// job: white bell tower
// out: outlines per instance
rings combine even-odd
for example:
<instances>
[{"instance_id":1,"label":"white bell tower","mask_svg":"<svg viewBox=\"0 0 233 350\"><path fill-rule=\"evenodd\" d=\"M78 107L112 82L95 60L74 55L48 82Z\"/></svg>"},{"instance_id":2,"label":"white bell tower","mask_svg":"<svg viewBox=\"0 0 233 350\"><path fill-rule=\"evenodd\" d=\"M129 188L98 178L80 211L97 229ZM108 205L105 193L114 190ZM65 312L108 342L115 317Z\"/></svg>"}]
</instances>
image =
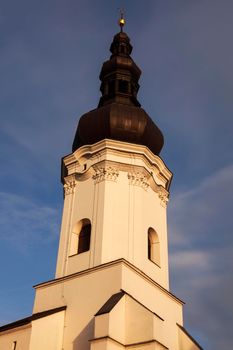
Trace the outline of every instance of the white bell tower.
<instances>
[{"instance_id":1,"label":"white bell tower","mask_svg":"<svg viewBox=\"0 0 233 350\"><path fill-rule=\"evenodd\" d=\"M72 153L63 158L62 173L62 180L64 188L64 206L55 279L37 285L32 316L0 328L0 347L9 350L15 345L24 350L156 350L201 350L200 346L187 332L183 326L183 302L169 291L169 285L166 211L172 174L159 156L163 143L163 134L137 101L138 83L141 71L130 56L132 49L129 37L123 31L124 19L120 18L121 31L114 36L110 49L111 57L103 65L100 75L102 95L97 108L87 113L80 118L73 144Z\"/></svg>"}]
</instances>

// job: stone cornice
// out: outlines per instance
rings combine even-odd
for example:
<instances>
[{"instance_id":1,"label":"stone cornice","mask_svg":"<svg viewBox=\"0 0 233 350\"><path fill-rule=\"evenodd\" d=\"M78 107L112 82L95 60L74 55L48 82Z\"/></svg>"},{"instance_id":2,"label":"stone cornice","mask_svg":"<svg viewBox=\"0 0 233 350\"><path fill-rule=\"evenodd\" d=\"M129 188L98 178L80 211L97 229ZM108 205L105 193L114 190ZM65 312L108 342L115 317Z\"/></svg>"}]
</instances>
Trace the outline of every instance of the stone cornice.
<instances>
[{"instance_id":1,"label":"stone cornice","mask_svg":"<svg viewBox=\"0 0 233 350\"><path fill-rule=\"evenodd\" d=\"M67 168L68 176L63 177L65 195L73 194L76 185L76 181L84 181L92 177L96 184L106 180L111 181L117 181L121 172L126 172L130 185L138 186L146 190L150 187L159 196L162 206L166 207L169 197L168 191L172 175L160 158L154 154L144 146L137 145L116 141L108 140L104 140L91 146L83 146L74 153L64 158L64 164Z\"/></svg>"},{"instance_id":2,"label":"stone cornice","mask_svg":"<svg viewBox=\"0 0 233 350\"><path fill-rule=\"evenodd\" d=\"M118 141L105 139L92 145L83 146L78 149L72 154L68 155L63 158L64 165L68 168L71 173L77 172L79 173L83 171L83 164L86 162L98 163L102 160L112 157L112 159L121 157L123 164L125 158L125 163L129 163L135 166L142 166L142 162L147 167L149 172L154 172L161 181L166 189L169 190L169 188L172 176L172 172L167 168L165 164L160 157L155 155L145 146Z\"/></svg>"},{"instance_id":3,"label":"stone cornice","mask_svg":"<svg viewBox=\"0 0 233 350\"><path fill-rule=\"evenodd\" d=\"M113 266L120 265L125 266L129 268L146 280L149 283L153 285L159 289L166 295L170 298L175 301L180 305L182 305L185 303L180 299L178 298L173 294L151 278L138 268L125 259L121 258L116 260L99 265L76 273L51 280L35 285L34 288L37 289L43 288L53 284L63 283L67 280L75 279L76 278L93 273L97 272L96 271L109 268Z\"/></svg>"},{"instance_id":4,"label":"stone cornice","mask_svg":"<svg viewBox=\"0 0 233 350\"><path fill-rule=\"evenodd\" d=\"M161 202L162 206L166 207L169 199L169 193L163 186L158 184L155 179L153 173L148 171L144 166L140 165L135 165L108 160L101 160L97 163L89 165L89 168L79 168L80 172L75 172L72 174L64 177L64 189L65 195L73 194L78 181L84 181L92 177L96 184L106 180L108 180L116 182L119 176L119 171L125 172L129 181L129 185L138 186L146 190L150 187L156 194L157 192Z\"/></svg>"},{"instance_id":5,"label":"stone cornice","mask_svg":"<svg viewBox=\"0 0 233 350\"><path fill-rule=\"evenodd\" d=\"M96 184L106 180L112 181L116 182L119 176L120 172L125 172L129 181L129 185L138 186L146 190L150 187L156 194L157 192L161 201L161 205L165 207L169 199L169 193L163 186L158 184L155 179L153 173L148 171L144 166L140 165L135 165L108 160L100 160L99 162L94 164L90 164L89 168L85 168L85 170L82 168L80 172L75 172L74 174L64 177L64 187L65 195L68 195L74 193L75 187L78 181L83 181L88 179L92 177Z\"/></svg>"}]
</instances>

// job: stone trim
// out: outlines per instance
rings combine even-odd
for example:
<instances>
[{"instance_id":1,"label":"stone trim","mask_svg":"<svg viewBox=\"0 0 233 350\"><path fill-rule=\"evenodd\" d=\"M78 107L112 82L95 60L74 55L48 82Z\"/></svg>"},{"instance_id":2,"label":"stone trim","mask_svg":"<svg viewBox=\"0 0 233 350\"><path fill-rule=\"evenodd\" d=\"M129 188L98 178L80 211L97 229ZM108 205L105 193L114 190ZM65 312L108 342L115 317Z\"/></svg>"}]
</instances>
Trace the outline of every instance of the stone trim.
<instances>
[{"instance_id":1,"label":"stone trim","mask_svg":"<svg viewBox=\"0 0 233 350\"><path fill-rule=\"evenodd\" d=\"M103 161L103 157L108 153L109 155L116 156L120 155L124 158L130 158L134 160L133 163L134 166L139 165L142 159L146 163L150 172L150 170L156 173L159 178L164 182L166 189L169 190L170 183L172 178L172 172L168 169L163 161L160 157L155 155L145 146L118 141L114 140L104 139L92 145L86 145L79 148L73 153L66 156L63 159L64 164L66 167L76 161L79 165L79 160L84 158L88 159Z\"/></svg>"},{"instance_id":2,"label":"stone trim","mask_svg":"<svg viewBox=\"0 0 233 350\"><path fill-rule=\"evenodd\" d=\"M127 177L130 185L137 186L142 188L146 191L150 187L156 193L158 193L162 206L166 207L169 199L169 192L161 185L157 184L153 176L145 167L141 166L132 166L132 165L109 160L104 160L92 165L86 170L83 172L76 173L66 176L64 179L64 189L65 195L73 194L78 181L83 181L91 177L92 177L96 184L106 180L116 182L119 176L120 171L127 173Z\"/></svg>"},{"instance_id":3,"label":"stone trim","mask_svg":"<svg viewBox=\"0 0 233 350\"><path fill-rule=\"evenodd\" d=\"M145 341L135 343L125 344L124 344L113 338L109 336L102 336L104 337L94 338L89 340L90 342L94 342L104 340L109 340L118 344L125 348L138 346L143 345L149 344L152 343L156 343L163 347L164 349L168 349L167 347L155 339L153 339Z\"/></svg>"},{"instance_id":4,"label":"stone trim","mask_svg":"<svg viewBox=\"0 0 233 350\"><path fill-rule=\"evenodd\" d=\"M97 152L88 157L90 159L95 163L88 163L88 168L83 171L78 171L78 168L72 163L73 172L68 174L70 175L64 177L64 188L65 196L74 193L75 187L78 181L84 181L92 177L95 183L96 184L106 180L116 182L121 171L126 173L129 181L129 184L143 188L146 191L150 187L156 193L158 193L162 206L166 207L169 197L168 186L156 182L156 177L163 179L163 170L158 168L157 164L151 164L148 159L149 158L144 157L145 165L139 164L135 164L135 159L132 164L130 160L129 163L122 161L120 162L113 159L103 159L106 155L108 150L106 147L102 152ZM67 163L66 165L68 168L71 163ZM75 163L79 163L78 158ZM118 151L121 155L122 150ZM161 159L158 160L162 163Z\"/></svg>"},{"instance_id":5,"label":"stone trim","mask_svg":"<svg viewBox=\"0 0 233 350\"><path fill-rule=\"evenodd\" d=\"M147 275L141 270L128 261L123 258L120 259L114 260L109 262L98 265L91 268L68 275L60 277L55 279L49 280L33 286L35 288L42 288L52 284L56 284L68 280L75 278L80 277L87 274L94 273L95 271L110 267L119 264L125 265L134 271L139 275L140 275L149 282L157 287L168 296L174 300L180 305L184 305L185 303L168 290L162 286L150 277Z\"/></svg>"}]
</instances>

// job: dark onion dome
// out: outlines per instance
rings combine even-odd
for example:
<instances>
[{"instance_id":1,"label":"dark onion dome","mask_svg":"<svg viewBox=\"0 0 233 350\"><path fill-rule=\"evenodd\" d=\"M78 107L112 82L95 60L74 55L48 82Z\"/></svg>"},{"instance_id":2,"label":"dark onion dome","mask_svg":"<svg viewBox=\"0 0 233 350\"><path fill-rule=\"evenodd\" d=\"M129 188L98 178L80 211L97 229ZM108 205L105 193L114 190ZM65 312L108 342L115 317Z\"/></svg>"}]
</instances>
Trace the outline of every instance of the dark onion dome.
<instances>
[{"instance_id":1,"label":"dark onion dome","mask_svg":"<svg viewBox=\"0 0 233 350\"><path fill-rule=\"evenodd\" d=\"M144 110L139 106L141 106L137 99L137 94L139 87L138 81L142 72L130 56L132 49L129 37L122 31L115 35L110 48L112 54L109 60L104 62L100 74L101 85L100 90L102 94L97 108L85 114L80 118L72 148L73 152L81 146L95 143L104 139L111 139L144 145L148 147L154 154L158 155L163 147L163 134Z\"/></svg>"}]
</instances>

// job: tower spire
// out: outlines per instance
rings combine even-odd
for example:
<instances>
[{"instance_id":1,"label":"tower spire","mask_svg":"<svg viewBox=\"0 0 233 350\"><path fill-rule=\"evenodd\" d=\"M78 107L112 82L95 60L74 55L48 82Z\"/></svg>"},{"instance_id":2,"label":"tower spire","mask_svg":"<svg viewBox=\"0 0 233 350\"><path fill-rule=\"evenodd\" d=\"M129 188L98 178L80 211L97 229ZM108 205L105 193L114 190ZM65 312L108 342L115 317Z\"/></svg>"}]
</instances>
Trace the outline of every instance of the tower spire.
<instances>
[{"instance_id":1,"label":"tower spire","mask_svg":"<svg viewBox=\"0 0 233 350\"><path fill-rule=\"evenodd\" d=\"M131 57L132 47L129 36L122 30L125 23L123 12L121 9L121 16L119 22L121 29L113 38L110 48L111 55L109 59L103 63L99 78L101 82L100 90L102 95L97 108L85 114L80 118L72 148L73 152L80 147L84 145L93 144L104 139L112 139L147 146L155 155L159 154L163 146L163 135L157 126L149 116L142 108L137 98L137 94L139 89L139 80L141 73L140 69Z\"/></svg>"}]
</instances>

